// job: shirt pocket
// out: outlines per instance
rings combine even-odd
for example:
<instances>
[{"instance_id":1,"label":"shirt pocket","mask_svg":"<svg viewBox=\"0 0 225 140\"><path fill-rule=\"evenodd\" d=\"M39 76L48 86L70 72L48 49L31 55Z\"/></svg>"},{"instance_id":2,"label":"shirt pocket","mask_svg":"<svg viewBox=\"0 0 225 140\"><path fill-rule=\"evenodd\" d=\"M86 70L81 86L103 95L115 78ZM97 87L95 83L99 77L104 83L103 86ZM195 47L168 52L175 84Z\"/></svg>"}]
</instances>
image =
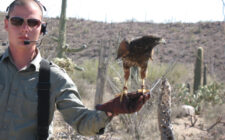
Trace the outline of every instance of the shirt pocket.
<instances>
[{"instance_id":1,"label":"shirt pocket","mask_svg":"<svg viewBox=\"0 0 225 140\"><path fill-rule=\"evenodd\" d=\"M37 88L38 78L36 77L32 77L30 78L26 78L26 79L21 81L22 91L24 100L25 100L32 103L36 103L38 99Z\"/></svg>"},{"instance_id":2,"label":"shirt pocket","mask_svg":"<svg viewBox=\"0 0 225 140\"><path fill-rule=\"evenodd\" d=\"M25 99L30 102L35 103L37 103L38 99L38 96L36 84L35 86L27 87L25 87L25 89L24 94L23 94Z\"/></svg>"},{"instance_id":3,"label":"shirt pocket","mask_svg":"<svg viewBox=\"0 0 225 140\"><path fill-rule=\"evenodd\" d=\"M37 90L37 86L36 82L25 82L23 83L23 87L22 96L20 97L20 101L22 101L21 106L21 111L23 112L23 116L26 117L36 117L37 113L38 99Z\"/></svg>"}]
</instances>

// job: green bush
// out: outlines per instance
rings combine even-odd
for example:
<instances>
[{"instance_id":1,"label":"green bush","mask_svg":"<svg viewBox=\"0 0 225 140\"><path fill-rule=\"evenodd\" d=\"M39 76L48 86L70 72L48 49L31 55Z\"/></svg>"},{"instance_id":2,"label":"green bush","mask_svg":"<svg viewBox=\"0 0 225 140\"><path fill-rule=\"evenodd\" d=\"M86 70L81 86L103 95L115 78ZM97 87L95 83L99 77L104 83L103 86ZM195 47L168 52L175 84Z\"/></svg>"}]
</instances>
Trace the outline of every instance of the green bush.
<instances>
[{"instance_id":1,"label":"green bush","mask_svg":"<svg viewBox=\"0 0 225 140\"><path fill-rule=\"evenodd\" d=\"M83 62L80 66L84 68L84 71L76 71L74 74L73 80L74 78L76 82L77 79L83 79L87 80L90 84L96 84L97 73L98 67L98 61L94 59L95 60L87 60Z\"/></svg>"},{"instance_id":2,"label":"green bush","mask_svg":"<svg viewBox=\"0 0 225 140\"><path fill-rule=\"evenodd\" d=\"M166 76L171 85L178 84L178 83L182 83L183 81L187 81L187 80L189 77L190 71L187 65L182 64L178 63L177 63L174 68L172 68L170 72ZM161 77L167 70L169 66L169 64L163 64L153 63L149 63L148 70L147 79L151 81L152 82L156 81L157 79L161 78Z\"/></svg>"},{"instance_id":3,"label":"green bush","mask_svg":"<svg viewBox=\"0 0 225 140\"><path fill-rule=\"evenodd\" d=\"M201 87L198 91L199 92L197 92L200 98L204 99L204 101L211 103L214 105L217 104L222 104L223 102L224 95L222 95L223 89L223 85L218 83L212 83L212 84Z\"/></svg>"},{"instance_id":4,"label":"green bush","mask_svg":"<svg viewBox=\"0 0 225 140\"><path fill-rule=\"evenodd\" d=\"M181 99L184 104L190 105L194 107L197 114L199 114L204 105L212 105L223 104L224 102L224 85L219 83L215 83L215 82L208 85L202 86L201 86L198 91L194 94L189 93L187 88L184 86L180 86L177 91L178 91L178 98Z\"/></svg>"}]
</instances>

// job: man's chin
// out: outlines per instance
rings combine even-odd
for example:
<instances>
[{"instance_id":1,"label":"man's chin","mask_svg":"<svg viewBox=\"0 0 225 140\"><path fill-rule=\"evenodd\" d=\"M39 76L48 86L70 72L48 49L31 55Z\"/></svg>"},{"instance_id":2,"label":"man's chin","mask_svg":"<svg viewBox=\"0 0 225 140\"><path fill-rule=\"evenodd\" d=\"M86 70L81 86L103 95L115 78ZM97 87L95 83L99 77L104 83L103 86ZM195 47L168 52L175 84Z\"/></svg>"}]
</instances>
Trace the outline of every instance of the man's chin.
<instances>
[{"instance_id":1,"label":"man's chin","mask_svg":"<svg viewBox=\"0 0 225 140\"><path fill-rule=\"evenodd\" d=\"M16 49L27 49L25 50L30 49L31 49L35 47L35 45L33 44L24 44L26 43L19 41L21 42L19 42L16 44L10 44L10 47L12 47Z\"/></svg>"}]
</instances>

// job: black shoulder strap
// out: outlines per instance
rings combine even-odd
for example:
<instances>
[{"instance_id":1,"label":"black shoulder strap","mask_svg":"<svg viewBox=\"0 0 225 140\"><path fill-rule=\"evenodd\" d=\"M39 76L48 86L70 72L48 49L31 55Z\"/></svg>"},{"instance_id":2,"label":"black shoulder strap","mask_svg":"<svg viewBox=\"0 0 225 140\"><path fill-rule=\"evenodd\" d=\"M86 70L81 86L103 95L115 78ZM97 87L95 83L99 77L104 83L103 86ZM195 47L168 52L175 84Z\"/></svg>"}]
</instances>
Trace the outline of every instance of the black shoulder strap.
<instances>
[{"instance_id":1,"label":"black shoulder strap","mask_svg":"<svg viewBox=\"0 0 225 140\"><path fill-rule=\"evenodd\" d=\"M47 140L48 136L49 123L49 119L50 97L50 63L46 60L43 59L40 64L39 76L38 89L38 131L38 140Z\"/></svg>"}]
</instances>

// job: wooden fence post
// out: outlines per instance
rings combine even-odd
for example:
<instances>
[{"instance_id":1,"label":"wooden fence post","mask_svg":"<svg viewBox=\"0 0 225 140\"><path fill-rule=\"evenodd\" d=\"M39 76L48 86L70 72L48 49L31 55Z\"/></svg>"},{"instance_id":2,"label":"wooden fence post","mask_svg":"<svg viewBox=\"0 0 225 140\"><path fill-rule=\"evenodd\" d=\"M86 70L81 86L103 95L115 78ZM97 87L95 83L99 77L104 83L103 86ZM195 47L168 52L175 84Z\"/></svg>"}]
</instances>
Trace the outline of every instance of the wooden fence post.
<instances>
[{"instance_id":1,"label":"wooden fence post","mask_svg":"<svg viewBox=\"0 0 225 140\"><path fill-rule=\"evenodd\" d=\"M100 49L98 69L98 73L97 77L96 86L95 103L95 105L98 104L102 103L103 99L104 92L106 80L107 70L109 60L111 51L110 46L111 45L109 41L107 44L109 46L105 46L101 45L106 43L101 43Z\"/></svg>"},{"instance_id":2,"label":"wooden fence post","mask_svg":"<svg viewBox=\"0 0 225 140\"><path fill-rule=\"evenodd\" d=\"M161 135L161 140L174 140L174 137L172 129L171 120L171 87L167 79L164 79L163 81L162 79L161 90L159 94L158 112L158 122L159 128Z\"/></svg>"}]
</instances>

